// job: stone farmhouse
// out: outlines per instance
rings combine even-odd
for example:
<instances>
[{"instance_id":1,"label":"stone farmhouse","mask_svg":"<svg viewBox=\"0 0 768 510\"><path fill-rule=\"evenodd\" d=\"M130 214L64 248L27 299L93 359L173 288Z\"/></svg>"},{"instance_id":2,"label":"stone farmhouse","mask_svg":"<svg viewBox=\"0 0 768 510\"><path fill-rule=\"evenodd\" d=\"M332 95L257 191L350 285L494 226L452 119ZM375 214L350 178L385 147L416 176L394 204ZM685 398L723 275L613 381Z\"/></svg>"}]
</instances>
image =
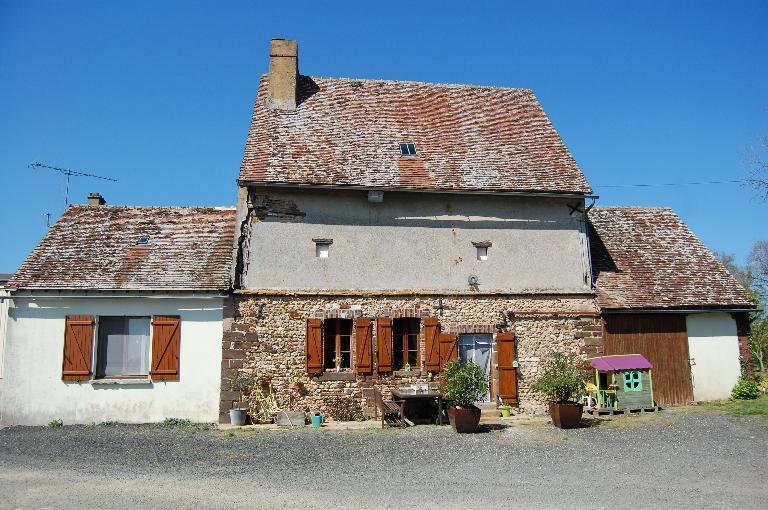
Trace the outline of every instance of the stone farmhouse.
<instances>
[{"instance_id":1,"label":"stone farmhouse","mask_svg":"<svg viewBox=\"0 0 768 510\"><path fill-rule=\"evenodd\" d=\"M688 369L688 332L715 324L725 340L708 357L731 355L725 380L708 363L702 378L716 377L719 392L731 388L738 356L736 324L728 312L751 308L744 291L671 211L646 209L646 222L668 228L651 236L629 232L644 219L632 209L592 208L594 196L584 176L530 89L312 77L299 74L297 42L277 39L271 42L269 73L261 78L238 182L236 265L233 276L235 316L224 333L222 388L244 368L272 384L276 392L298 408L322 409L326 398L349 394L369 408L372 388L428 381L451 357L473 360L485 368L491 382L486 400L514 404L524 411L543 410L543 399L530 390L543 364L554 350L595 355L627 348L660 363L660 393L665 404L692 400L690 382L677 382ZM636 341L618 342L615 324L627 315L652 325L662 317L678 340L667 369L661 361L668 352ZM673 262L655 274L633 263L632 250L638 261ZM602 239L601 263L594 272L590 242ZM666 385L689 385L685 398L668 398ZM222 418L237 396L224 392L221 405ZM294 378L308 379L301 395L291 389ZM622 301L621 296L640 296L644 299Z\"/></svg>"},{"instance_id":2,"label":"stone farmhouse","mask_svg":"<svg viewBox=\"0 0 768 510\"><path fill-rule=\"evenodd\" d=\"M582 355L641 354L653 363L653 395L661 406L726 397L740 375L740 356L745 354L751 304L745 290L670 209L597 206L589 183L530 89L301 76L296 41L273 39L270 48L269 73L261 77L237 185L237 208L109 206L95 193L86 205L70 206L9 281L0 301L8 309L5 344L0 340L0 424L44 424L56 418L68 423L157 421L173 417L207 422L224 421L241 396L231 384L243 372L272 387L281 407L322 412L336 396L351 398L370 410L374 391L434 380L449 359L472 360L485 369L490 382L486 402L514 404L523 412L543 412L546 401L531 389L546 362L556 350Z\"/></svg>"}]
</instances>

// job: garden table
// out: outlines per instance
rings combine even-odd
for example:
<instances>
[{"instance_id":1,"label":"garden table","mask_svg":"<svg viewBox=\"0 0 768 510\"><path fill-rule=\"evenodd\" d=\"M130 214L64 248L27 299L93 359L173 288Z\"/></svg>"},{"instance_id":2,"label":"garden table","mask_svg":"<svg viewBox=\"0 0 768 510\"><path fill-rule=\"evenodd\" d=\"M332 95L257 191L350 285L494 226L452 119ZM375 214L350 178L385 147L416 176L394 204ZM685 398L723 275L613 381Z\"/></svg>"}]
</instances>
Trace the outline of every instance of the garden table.
<instances>
[{"instance_id":1,"label":"garden table","mask_svg":"<svg viewBox=\"0 0 768 510\"><path fill-rule=\"evenodd\" d=\"M436 422L439 426L443 424L442 416L443 404L443 398L441 393L435 390L423 391L396 389L392 391L393 399L405 401L404 410L404 414L409 407L411 410L415 407L424 407L430 403L436 401L438 410Z\"/></svg>"}]
</instances>

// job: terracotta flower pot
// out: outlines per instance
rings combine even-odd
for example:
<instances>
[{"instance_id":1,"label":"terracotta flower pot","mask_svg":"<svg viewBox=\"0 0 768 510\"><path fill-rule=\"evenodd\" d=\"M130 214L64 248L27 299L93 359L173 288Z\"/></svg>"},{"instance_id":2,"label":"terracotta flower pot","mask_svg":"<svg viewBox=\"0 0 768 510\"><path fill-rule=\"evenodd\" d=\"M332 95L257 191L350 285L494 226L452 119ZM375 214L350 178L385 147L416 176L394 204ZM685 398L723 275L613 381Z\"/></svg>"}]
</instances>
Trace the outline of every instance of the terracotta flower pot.
<instances>
[{"instance_id":1,"label":"terracotta flower pot","mask_svg":"<svg viewBox=\"0 0 768 510\"><path fill-rule=\"evenodd\" d=\"M577 428L581 420L581 417L583 413L583 405L575 402L558 402L552 401L549 405L549 412L554 425L559 428L568 429Z\"/></svg>"},{"instance_id":2,"label":"terracotta flower pot","mask_svg":"<svg viewBox=\"0 0 768 510\"><path fill-rule=\"evenodd\" d=\"M463 408L449 407L448 412L449 420L454 431L461 433L466 433L475 432L479 425L481 411L477 406L472 406L468 408Z\"/></svg>"}]
</instances>

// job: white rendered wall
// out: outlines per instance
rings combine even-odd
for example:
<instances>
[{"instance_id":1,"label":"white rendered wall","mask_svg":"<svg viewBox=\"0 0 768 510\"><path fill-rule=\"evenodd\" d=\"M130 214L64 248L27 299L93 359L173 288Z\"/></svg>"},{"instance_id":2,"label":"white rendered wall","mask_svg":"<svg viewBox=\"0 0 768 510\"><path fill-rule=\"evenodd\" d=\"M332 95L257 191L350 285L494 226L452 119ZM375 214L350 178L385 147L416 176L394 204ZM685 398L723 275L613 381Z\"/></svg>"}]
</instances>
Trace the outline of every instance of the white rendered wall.
<instances>
[{"instance_id":1,"label":"white rendered wall","mask_svg":"<svg viewBox=\"0 0 768 510\"><path fill-rule=\"evenodd\" d=\"M66 424L111 421L140 423L161 421L169 417L189 419L196 422L217 422L219 412L223 300L219 298L208 299L89 298L85 299L15 299L9 310L5 355L5 371L0 399L0 425L22 424L42 425L59 418ZM152 382L130 385L97 385L90 382L62 381L61 377L65 315L121 316L181 315L180 348L180 380Z\"/></svg>"},{"instance_id":2,"label":"white rendered wall","mask_svg":"<svg viewBox=\"0 0 768 510\"><path fill-rule=\"evenodd\" d=\"M5 299L0 299L0 380L3 380L4 364L4 352L6 331L7 323L9 300ZM0 298L8 295L7 291L0 289ZM2 392L2 386L0 382L0 395Z\"/></svg>"},{"instance_id":3,"label":"white rendered wall","mask_svg":"<svg viewBox=\"0 0 768 510\"><path fill-rule=\"evenodd\" d=\"M736 323L729 313L712 313L689 314L686 320L689 344L689 355L691 359L692 367L693 395L695 400L700 401L727 399L733 387L738 381L740 374L739 350Z\"/></svg>"}]
</instances>

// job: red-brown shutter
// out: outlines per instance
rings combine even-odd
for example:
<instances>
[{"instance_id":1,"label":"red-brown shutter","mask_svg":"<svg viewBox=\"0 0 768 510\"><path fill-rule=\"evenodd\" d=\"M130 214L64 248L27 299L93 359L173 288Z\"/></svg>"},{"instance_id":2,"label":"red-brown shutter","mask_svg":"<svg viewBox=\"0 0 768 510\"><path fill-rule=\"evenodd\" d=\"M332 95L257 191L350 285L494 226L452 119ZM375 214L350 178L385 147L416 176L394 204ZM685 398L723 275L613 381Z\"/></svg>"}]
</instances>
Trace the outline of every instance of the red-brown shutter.
<instances>
[{"instance_id":1,"label":"red-brown shutter","mask_svg":"<svg viewBox=\"0 0 768 510\"><path fill-rule=\"evenodd\" d=\"M318 319L308 319L306 331L306 369L308 374L322 374L323 370L322 328L322 320Z\"/></svg>"},{"instance_id":2,"label":"red-brown shutter","mask_svg":"<svg viewBox=\"0 0 768 510\"><path fill-rule=\"evenodd\" d=\"M498 356L499 396L504 403L513 404L517 404L518 400L517 393L517 370L514 366L514 362L516 358L516 340L513 332L505 332L496 334L496 345Z\"/></svg>"},{"instance_id":3,"label":"red-brown shutter","mask_svg":"<svg viewBox=\"0 0 768 510\"><path fill-rule=\"evenodd\" d=\"M457 347L458 334L442 333L439 336L439 347L440 363L439 370L443 370L447 362L454 358L458 358L458 345Z\"/></svg>"},{"instance_id":4,"label":"red-brown shutter","mask_svg":"<svg viewBox=\"0 0 768 510\"><path fill-rule=\"evenodd\" d=\"M92 316L67 316L65 320L65 328L62 373L62 380L69 381L88 381L91 375L94 320Z\"/></svg>"},{"instance_id":5,"label":"red-brown shutter","mask_svg":"<svg viewBox=\"0 0 768 510\"><path fill-rule=\"evenodd\" d=\"M368 374L372 373L372 320L363 318L365 319L357 319L355 324L356 330L355 351L356 349L356 371L360 374Z\"/></svg>"},{"instance_id":6,"label":"red-brown shutter","mask_svg":"<svg viewBox=\"0 0 768 510\"><path fill-rule=\"evenodd\" d=\"M440 354L439 347L440 325L439 321L437 317L427 317L424 321L425 353L425 370L433 372L438 372L440 369Z\"/></svg>"},{"instance_id":7,"label":"red-brown shutter","mask_svg":"<svg viewBox=\"0 0 768 510\"><path fill-rule=\"evenodd\" d=\"M180 322L181 320L179 316L154 316L152 322L153 327L152 342L152 356L150 376L154 380L179 380L180 372L179 366L180 346Z\"/></svg>"},{"instance_id":8,"label":"red-brown shutter","mask_svg":"<svg viewBox=\"0 0 768 510\"><path fill-rule=\"evenodd\" d=\"M393 346L392 339L392 318L380 317L377 320L377 363L379 372L391 372L393 368L392 363L392 350Z\"/></svg>"}]
</instances>

